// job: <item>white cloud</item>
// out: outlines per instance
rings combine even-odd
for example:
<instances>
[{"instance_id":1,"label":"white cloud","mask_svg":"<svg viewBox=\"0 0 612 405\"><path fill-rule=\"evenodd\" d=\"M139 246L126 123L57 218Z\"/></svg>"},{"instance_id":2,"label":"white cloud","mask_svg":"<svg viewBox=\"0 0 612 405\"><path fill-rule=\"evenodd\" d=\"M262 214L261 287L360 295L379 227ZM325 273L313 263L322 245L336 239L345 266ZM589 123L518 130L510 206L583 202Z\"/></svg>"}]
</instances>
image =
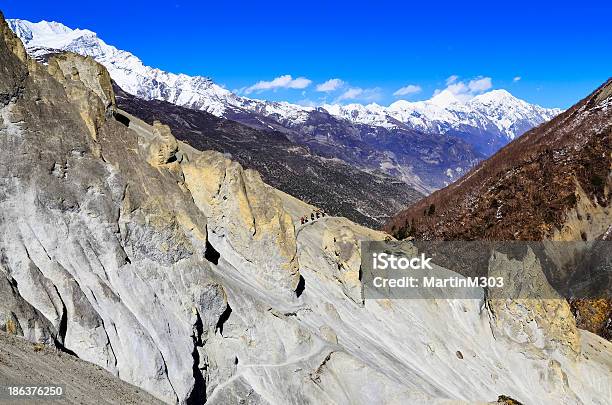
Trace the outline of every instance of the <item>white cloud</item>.
<instances>
[{"instance_id":1,"label":"white cloud","mask_svg":"<svg viewBox=\"0 0 612 405\"><path fill-rule=\"evenodd\" d=\"M398 97L401 96L410 95L418 93L422 91L422 90L421 86L411 84L406 86L402 87L394 92L393 95Z\"/></svg>"},{"instance_id":2,"label":"white cloud","mask_svg":"<svg viewBox=\"0 0 612 405\"><path fill-rule=\"evenodd\" d=\"M513 82L517 82L521 80L522 78L521 76L517 76L513 78Z\"/></svg>"},{"instance_id":3,"label":"white cloud","mask_svg":"<svg viewBox=\"0 0 612 405\"><path fill-rule=\"evenodd\" d=\"M458 81L458 76L454 75L446 79L447 87L444 89L438 89L434 91L434 96L435 96L443 91L448 91L454 95L459 100L464 102L469 100L475 96L484 92L492 88L492 79L489 77L484 77L480 76L468 81Z\"/></svg>"},{"instance_id":4,"label":"white cloud","mask_svg":"<svg viewBox=\"0 0 612 405\"><path fill-rule=\"evenodd\" d=\"M468 83L468 87L471 93L481 93L492 88L492 79L489 77L483 77L472 80Z\"/></svg>"},{"instance_id":5,"label":"white cloud","mask_svg":"<svg viewBox=\"0 0 612 405\"><path fill-rule=\"evenodd\" d=\"M459 77L458 75L450 75L446 80L446 84L447 86L457 81Z\"/></svg>"},{"instance_id":6,"label":"white cloud","mask_svg":"<svg viewBox=\"0 0 612 405\"><path fill-rule=\"evenodd\" d=\"M335 99L333 103L337 103L348 100L358 100L362 101L371 102L379 100L382 97L381 90L379 87L365 89L357 87L353 87L348 89Z\"/></svg>"},{"instance_id":7,"label":"white cloud","mask_svg":"<svg viewBox=\"0 0 612 405\"><path fill-rule=\"evenodd\" d=\"M344 85L346 83L340 79L334 78L336 79L330 79L316 86L316 90L320 92L329 92L334 91L338 89Z\"/></svg>"},{"instance_id":8,"label":"white cloud","mask_svg":"<svg viewBox=\"0 0 612 405\"><path fill-rule=\"evenodd\" d=\"M347 100L351 99L355 99L363 93L363 89L359 88L351 88L347 90L337 98L337 101Z\"/></svg>"},{"instance_id":9,"label":"white cloud","mask_svg":"<svg viewBox=\"0 0 612 405\"><path fill-rule=\"evenodd\" d=\"M244 94L249 94L255 91L274 90L281 88L299 89L303 89L309 86L313 82L305 77L300 77L293 79L291 75L284 75L276 78L270 81L260 81L253 85L244 89Z\"/></svg>"}]
</instances>

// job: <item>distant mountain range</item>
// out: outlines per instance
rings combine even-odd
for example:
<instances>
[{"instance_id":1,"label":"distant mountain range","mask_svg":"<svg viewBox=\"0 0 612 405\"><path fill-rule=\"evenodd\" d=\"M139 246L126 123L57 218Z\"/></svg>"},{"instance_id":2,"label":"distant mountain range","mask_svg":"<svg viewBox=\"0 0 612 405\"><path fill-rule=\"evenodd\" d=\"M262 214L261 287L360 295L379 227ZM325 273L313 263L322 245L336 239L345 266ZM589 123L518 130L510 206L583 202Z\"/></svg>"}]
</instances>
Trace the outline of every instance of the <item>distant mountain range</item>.
<instances>
[{"instance_id":1,"label":"distant mountain range","mask_svg":"<svg viewBox=\"0 0 612 405\"><path fill-rule=\"evenodd\" d=\"M241 97L216 84L210 78L170 73L144 65L135 55L107 44L92 31L69 28L59 23L42 21L37 23L14 19L8 21L10 27L24 43L29 54L40 60L53 53L68 51L90 56L105 66L117 84L125 91L145 100L162 100L181 106L205 111L219 117L234 120L256 128L282 132L293 142L307 146L317 153L327 157L340 159L360 169L372 172L378 171L394 177L425 193L446 186L457 179L479 161L527 130L548 120L559 113L560 109L546 109L520 100L503 90L495 90L478 96L467 102L461 102L446 90L427 101L411 102L400 100L386 107L374 104L326 105L318 107L307 107L284 102L274 102Z\"/></svg>"}]
</instances>

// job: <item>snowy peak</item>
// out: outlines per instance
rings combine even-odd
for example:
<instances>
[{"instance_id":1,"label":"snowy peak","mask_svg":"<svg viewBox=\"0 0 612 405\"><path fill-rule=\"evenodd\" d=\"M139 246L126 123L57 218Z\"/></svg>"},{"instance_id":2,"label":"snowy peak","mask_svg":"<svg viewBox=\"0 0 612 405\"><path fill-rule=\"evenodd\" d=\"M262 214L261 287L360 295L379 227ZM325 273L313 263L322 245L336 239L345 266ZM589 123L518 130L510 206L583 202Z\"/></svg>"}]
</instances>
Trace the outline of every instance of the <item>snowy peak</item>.
<instances>
[{"instance_id":1,"label":"snowy peak","mask_svg":"<svg viewBox=\"0 0 612 405\"><path fill-rule=\"evenodd\" d=\"M39 47L59 49L63 49L69 46L73 42L81 38L95 38L96 34L89 30L71 29L60 23L52 21L41 21L37 23L33 23L28 21L16 19L8 20L9 26L22 40L28 48Z\"/></svg>"},{"instance_id":2,"label":"snowy peak","mask_svg":"<svg viewBox=\"0 0 612 405\"><path fill-rule=\"evenodd\" d=\"M398 123L394 122L393 118L388 115L385 109L387 108L374 103L367 105L354 103L352 104L343 105L337 104L325 104L320 106L331 115L343 119L347 120L353 123L384 127L389 128L396 126Z\"/></svg>"},{"instance_id":3,"label":"snowy peak","mask_svg":"<svg viewBox=\"0 0 612 405\"><path fill-rule=\"evenodd\" d=\"M461 102L450 90L446 89L433 96L429 101L429 103L439 106L444 108L454 104L461 104Z\"/></svg>"},{"instance_id":4,"label":"snowy peak","mask_svg":"<svg viewBox=\"0 0 612 405\"><path fill-rule=\"evenodd\" d=\"M43 21L36 23L23 20L13 19L7 21L10 27L22 40L28 52L35 58L59 51L68 51L92 57L107 68L114 81L126 92L147 100L162 100L178 105L205 111L219 117L224 117L229 111L244 110L284 121L291 120L300 123L305 121L307 113L313 109L288 103L269 102L240 97L213 82L210 78L202 76L192 76L167 72L144 65L140 59L131 53L107 44L92 31L80 29L71 29L60 23Z\"/></svg>"},{"instance_id":5,"label":"snowy peak","mask_svg":"<svg viewBox=\"0 0 612 405\"><path fill-rule=\"evenodd\" d=\"M542 123L548 121L563 111L557 108L549 109L533 104L528 103L515 97L506 90L501 89L491 91L475 97L467 103L471 109L485 115L500 131L511 139Z\"/></svg>"},{"instance_id":6,"label":"snowy peak","mask_svg":"<svg viewBox=\"0 0 612 405\"><path fill-rule=\"evenodd\" d=\"M9 26L26 44L36 38L40 38L59 37L57 36L68 34L75 31L58 22L53 21L49 22L44 20L37 23L33 23L25 20L13 19L8 21Z\"/></svg>"},{"instance_id":7,"label":"snowy peak","mask_svg":"<svg viewBox=\"0 0 612 405\"><path fill-rule=\"evenodd\" d=\"M465 104L474 109L484 109L507 108L509 112L516 110L522 110L535 108L539 108L546 111L547 109L534 105L528 103L515 97L510 93L503 89L497 89L476 96L469 100Z\"/></svg>"},{"instance_id":8,"label":"snowy peak","mask_svg":"<svg viewBox=\"0 0 612 405\"><path fill-rule=\"evenodd\" d=\"M476 100L482 102L495 102L500 103L505 101L509 101L520 100L515 97L505 89L497 89L475 96L471 101Z\"/></svg>"}]
</instances>

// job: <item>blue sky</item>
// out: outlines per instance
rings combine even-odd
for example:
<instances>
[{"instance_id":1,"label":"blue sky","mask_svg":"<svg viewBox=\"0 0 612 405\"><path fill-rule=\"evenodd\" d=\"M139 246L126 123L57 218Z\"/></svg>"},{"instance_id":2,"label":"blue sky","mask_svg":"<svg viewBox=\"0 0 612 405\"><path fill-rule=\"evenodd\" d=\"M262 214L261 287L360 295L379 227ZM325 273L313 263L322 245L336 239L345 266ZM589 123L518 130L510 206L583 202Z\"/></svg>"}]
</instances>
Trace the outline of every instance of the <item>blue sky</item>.
<instances>
[{"instance_id":1,"label":"blue sky","mask_svg":"<svg viewBox=\"0 0 612 405\"><path fill-rule=\"evenodd\" d=\"M42 19L59 21L73 28L89 28L108 43L132 52L149 65L173 72L205 75L232 90L238 89L252 97L297 102L376 102L386 105L400 98L411 100L427 99L437 90L445 88L448 77L457 77L454 82L463 84L462 91L477 93L488 87L506 89L520 98L549 107L568 107L592 91L612 74L612 32L609 21L612 10L611 2L597 1L546 4L538 1L489 2L333 1L306 0L260 1L112 1L103 2L3 0L0 6L6 17L38 21ZM316 88L331 79L339 79L322 87Z\"/></svg>"}]
</instances>

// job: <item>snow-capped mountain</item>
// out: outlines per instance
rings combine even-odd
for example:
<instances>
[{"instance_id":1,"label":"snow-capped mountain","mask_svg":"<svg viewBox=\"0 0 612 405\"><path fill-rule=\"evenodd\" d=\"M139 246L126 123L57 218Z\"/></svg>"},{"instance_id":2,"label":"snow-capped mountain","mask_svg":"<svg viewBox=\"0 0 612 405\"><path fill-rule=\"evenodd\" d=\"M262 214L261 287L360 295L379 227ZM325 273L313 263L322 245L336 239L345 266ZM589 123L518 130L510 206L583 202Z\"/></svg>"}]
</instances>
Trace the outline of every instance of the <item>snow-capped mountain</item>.
<instances>
[{"instance_id":1,"label":"snow-capped mountain","mask_svg":"<svg viewBox=\"0 0 612 405\"><path fill-rule=\"evenodd\" d=\"M85 29L71 29L60 23L43 21L36 23L12 18L8 22L11 28L21 39L30 53L35 57L62 50L91 56L106 67L119 86L128 92L142 98L163 100L179 105L206 111L220 117L228 116L230 111L243 109L290 124L298 124L306 121L313 108L282 102L272 102L241 97L216 84L207 77L170 73L144 65L141 60L131 53L107 44L93 32ZM323 105L330 114L357 124L380 126L390 129L401 127L427 132L448 133L462 133L485 132L506 138L505 143L529 129L556 116L562 110L545 108L517 99L505 90L494 90L476 97L466 102L462 102L446 89L427 101L411 102L400 100L386 107L375 104Z\"/></svg>"},{"instance_id":2,"label":"snow-capped mountain","mask_svg":"<svg viewBox=\"0 0 612 405\"><path fill-rule=\"evenodd\" d=\"M30 55L36 58L42 58L47 55L59 51L68 51L92 57L107 68L112 78L124 90L141 98L162 100L186 107L203 110L220 117L224 116L228 109L243 108L268 116L281 115L285 118L296 120L305 119L304 115L313 108L304 107L282 102L268 102L240 97L214 83L211 79L206 77L172 73L144 65L140 59L131 53L107 44L92 31L85 29L71 29L60 23L44 21L33 23L25 20L9 19L8 23L11 28L23 42Z\"/></svg>"}]
</instances>

